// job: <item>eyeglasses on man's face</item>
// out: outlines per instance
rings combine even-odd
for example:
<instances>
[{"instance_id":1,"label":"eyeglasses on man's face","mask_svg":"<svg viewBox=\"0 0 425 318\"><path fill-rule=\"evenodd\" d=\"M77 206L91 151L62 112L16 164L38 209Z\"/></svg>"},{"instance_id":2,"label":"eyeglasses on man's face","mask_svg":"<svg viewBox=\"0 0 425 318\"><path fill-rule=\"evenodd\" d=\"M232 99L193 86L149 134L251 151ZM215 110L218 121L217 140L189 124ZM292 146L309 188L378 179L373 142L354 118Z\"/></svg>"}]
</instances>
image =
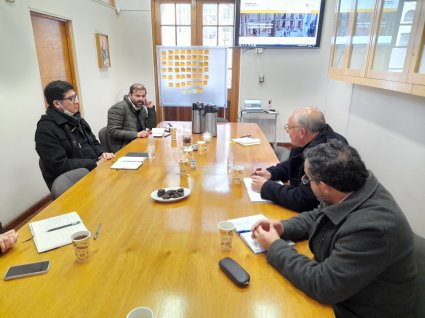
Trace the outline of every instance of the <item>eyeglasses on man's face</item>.
<instances>
[{"instance_id":1,"label":"eyeglasses on man's face","mask_svg":"<svg viewBox=\"0 0 425 318\"><path fill-rule=\"evenodd\" d=\"M63 97L62 100L68 100L72 102L73 103L75 103L79 101L79 98L77 94L73 95L69 97Z\"/></svg>"},{"instance_id":2,"label":"eyeglasses on man's face","mask_svg":"<svg viewBox=\"0 0 425 318\"><path fill-rule=\"evenodd\" d=\"M312 181L316 181L311 179L305 174L301 177L301 183L305 185L309 184Z\"/></svg>"},{"instance_id":3,"label":"eyeglasses on man's face","mask_svg":"<svg viewBox=\"0 0 425 318\"><path fill-rule=\"evenodd\" d=\"M284 125L284 129L288 134L289 130L296 128L299 128L299 126L291 126L287 124Z\"/></svg>"}]
</instances>

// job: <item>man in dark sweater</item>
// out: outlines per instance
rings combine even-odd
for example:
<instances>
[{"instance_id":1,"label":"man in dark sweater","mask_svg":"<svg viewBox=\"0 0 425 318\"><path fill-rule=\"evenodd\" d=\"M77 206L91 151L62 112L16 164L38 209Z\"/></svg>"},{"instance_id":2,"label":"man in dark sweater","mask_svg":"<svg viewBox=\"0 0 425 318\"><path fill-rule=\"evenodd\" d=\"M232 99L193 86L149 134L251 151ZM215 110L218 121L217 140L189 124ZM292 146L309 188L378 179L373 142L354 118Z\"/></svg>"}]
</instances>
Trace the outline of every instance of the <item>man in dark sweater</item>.
<instances>
[{"instance_id":1,"label":"man in dark sweater","mask_svg":"<svg viewBox=\"0 0 425 318\"><path fill-rule=\"evenodd\" d=\"M317 199L321 202L317 209L280 222L265 220L257 222L253 227L253 235L267 251L267 261L299 289L321 302L332 305L337 317L412 317L413 308L415 303L415 283L416 271L413 252L413 233L403 213L391 195L365 166L355 149L339 141L334 140L326 144L321 144L305 151L305 174L302 178L303 183L310 186ZM299 253L284 240L300 241L307 239L314 256L313 260Z\"/></svg>"},{"instance_id":2,"label":"man in dark sweater","mask_svg":"<svg viewBox=\"0 0 425 318\"><path fill-rule=\"evenodd\" d=\"M37 125L37 129L35 134L36 150L40 158L40 166L43 177L50 190L54 180L60 175L68 171L79 168L93 169L101 162L113 158L114 154L105 152L103 147L96 138L87 122L80 116L79 109L79 99L70 83L58 80L50 83L45 87L44 94L48 107L45 115L42 115Z\"/></svg>"},{"instance_id":3,"label":"man in dark sweater","mask_svg":"<svg viewBox=\"0 0 425 318\"><path fill-rule=\"evenodd\" d=\"M327 142L332 139L337 139L347 143L345 138L332 130L332 128L327 124L323 115L317 108L312 108L308 107L297 110L291 114L285 127L286 132L288 133L293 147L287 160L269 168L255 171L252 177L252 186L253 190L260 192L263 199L270 200L279 205L297 212L308 211L318 206L318 201L312 192L310 187L302 184L301 179L304 173L304 161L303 152L307 149L319 144ZM274 181L279 180L288 184L282 185Z\"/></svg>"}]
</instances>

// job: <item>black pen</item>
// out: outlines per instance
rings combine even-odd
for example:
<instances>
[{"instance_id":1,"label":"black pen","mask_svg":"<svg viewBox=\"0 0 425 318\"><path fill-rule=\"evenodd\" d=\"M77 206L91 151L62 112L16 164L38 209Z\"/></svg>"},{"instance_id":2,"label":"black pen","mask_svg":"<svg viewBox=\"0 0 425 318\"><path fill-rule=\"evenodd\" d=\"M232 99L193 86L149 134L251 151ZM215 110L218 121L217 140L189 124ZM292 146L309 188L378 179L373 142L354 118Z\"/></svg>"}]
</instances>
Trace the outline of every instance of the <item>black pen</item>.
<instances>
[{"instance_id":1,"label":"black pen","mask_svg":"<svg viewBox=\"0 0 425 318\"><path fill-rule=\"evenodd\" d=\"M251 134L246 135L239 137L241 138L251 137Z\"/></svg>"},{"instance_id":2,"label":"black pen","mask_svg":"<svg viewBox=\"0 0 425 318\"><path fill-rule=\"evenodd\" d=\"M257 171L261 171L262 168L256 168L252 174L251 173L250 177L256 174Z\"/></svg>"},{"instance_id":3,"label":"black pen","mask_svg":"<svg viewBox=\"0 0 425 318\"><path fill-rule=\"evenodd\" d=\"M99 232L101 228L101 224L100 222L95 233L93 237L93 240L96 240L98 236Z\"/></svg>"},{"instance_id":4,"label":"black pen","mask_svg":"<svg viewBox=\"0 0 425 318\"><path fill-rule=\"evenodd\" d=\"M49 229L49 230L46 231L49 232L61 229L67 227L76 225L80 223L81 223L81 221L77 221L75 222L61 226Z\"/></svg>"}]
</instances>

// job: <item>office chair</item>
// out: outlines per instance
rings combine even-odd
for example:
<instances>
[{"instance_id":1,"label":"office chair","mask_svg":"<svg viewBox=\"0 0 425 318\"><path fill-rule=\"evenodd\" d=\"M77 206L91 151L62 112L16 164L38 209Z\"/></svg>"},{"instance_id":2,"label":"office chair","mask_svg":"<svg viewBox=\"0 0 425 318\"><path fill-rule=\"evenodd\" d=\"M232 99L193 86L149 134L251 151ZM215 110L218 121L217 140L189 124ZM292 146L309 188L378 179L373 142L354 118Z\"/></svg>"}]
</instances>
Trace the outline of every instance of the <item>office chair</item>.
<instances>
[{"instance_id":1,"label":"office chair","mask_svg":"<svg viewBox=\"0 0 425 318\"><path fill-rule=\"evenodd\" d=\"M51 195L53 199L54 200L64 193L66 191L89 172L89 170L85 168L76 168L78 169L71 170L64 173L57 177L54 181L52 185L51 191Z\"/></svg>"},{"instance_id":2,"label":"office chair","mask_svg":"<svg viewBox=\"0 0 425 318\"><path fill-rule=\"evenodd\" d=\"M416 318L425 317L425 301L424 303L425 297L425 239L417 235L414 235L414 251L417 269L416 292L416 297L415 312L414 317Z\"/></svg>"},{"instance_id":3,"label":"office chair","mask_svg":"<svg viewBox=\"0 0 425 318\"><path fill-rule=\"evenodd\" d=\"M280 146L276 146L274 150L275 153L280 163L281 162L288 160L290 154L290 150L286 148Z\"/></svg>"},{"instance_id":4,"label":"office chair","mask_svg":"<svg viewBox=\"0 0 425 318\"><path fill-rule=\"evenodd\" d=\"M99 140L103 147L105 148L106 152L111 152L111 149L109 135L107 129L107 127L103 127L99 132Z\"/></svg>"}]
</instances>

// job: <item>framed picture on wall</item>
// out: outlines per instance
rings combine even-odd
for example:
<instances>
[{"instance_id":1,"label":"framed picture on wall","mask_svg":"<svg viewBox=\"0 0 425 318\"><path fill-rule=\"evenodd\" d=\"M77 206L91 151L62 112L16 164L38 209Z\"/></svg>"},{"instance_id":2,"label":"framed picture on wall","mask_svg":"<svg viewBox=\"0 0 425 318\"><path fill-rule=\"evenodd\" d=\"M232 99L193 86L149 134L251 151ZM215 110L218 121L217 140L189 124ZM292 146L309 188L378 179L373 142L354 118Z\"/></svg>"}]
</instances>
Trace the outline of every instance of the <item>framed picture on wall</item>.
<instances>
[{"instance_id":1,"label":"framed picture on wall","mask_svg":"<svg viewBox=\"0 0 425 318\"><path fill-rule=\"evenodd\" d=\"M98 62L99 68L103 68L110 67L111 65L110 55L109 48L109 40L107 35L99 33L96 33L96 43L98 58Z\"/></svg>"}]
</instances>

